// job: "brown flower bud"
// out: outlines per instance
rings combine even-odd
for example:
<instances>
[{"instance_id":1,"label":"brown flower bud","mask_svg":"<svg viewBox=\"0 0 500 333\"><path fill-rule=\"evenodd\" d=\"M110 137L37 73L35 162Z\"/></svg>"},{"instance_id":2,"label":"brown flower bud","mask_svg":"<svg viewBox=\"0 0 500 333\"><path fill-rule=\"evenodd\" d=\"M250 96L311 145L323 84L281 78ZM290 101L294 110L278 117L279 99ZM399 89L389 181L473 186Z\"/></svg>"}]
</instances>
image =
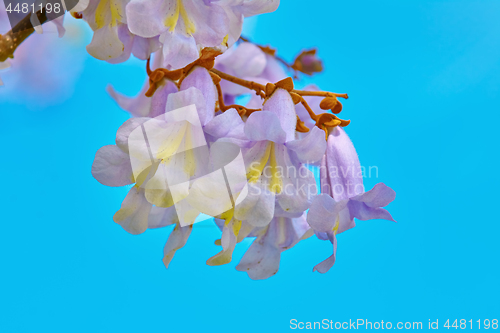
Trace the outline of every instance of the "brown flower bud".
<instances>
[{"instance_id":1,"label":"brown flower bud","mask_svg":"<svg viewBox=\"0 0 500 333\"><path fill-rule=\"evenodd\" d=\"M316 56L316 49L307 50L302 52L295 60L292 68L296 70L304 73L308 75L312 75L315 73L321 72L323 69L322 61Z\"/></svg>"},{"instance_id":2,"label":"brown flower bud","mask_svg":"<svg viewBox=\"0 0 500 333\"><path fill-rule=\"evenodd\" d=\"M342 110L342 105L335 96L331 97L330 96L323 99L320 104L320 108L324 110L330 110L335 114L339 114Z\"/></svg>"}]
</instances>

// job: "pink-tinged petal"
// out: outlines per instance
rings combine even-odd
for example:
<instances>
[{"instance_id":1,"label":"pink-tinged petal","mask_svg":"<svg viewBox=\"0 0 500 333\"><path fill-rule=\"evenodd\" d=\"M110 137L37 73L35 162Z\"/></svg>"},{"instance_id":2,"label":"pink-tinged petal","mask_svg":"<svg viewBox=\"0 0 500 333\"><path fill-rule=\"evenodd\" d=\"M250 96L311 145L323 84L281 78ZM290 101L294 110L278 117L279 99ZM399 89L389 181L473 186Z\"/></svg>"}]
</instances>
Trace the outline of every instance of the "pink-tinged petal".
<instances>
[{"instance_id":1,"label":"pink-tinged petal","mask_svg":"<svg viewBox=\"0 0 500 333\"><path fill-rule=\"evenodd\" d=\"M307 221L312 228L316 231L321 232L331 232L336 225L339 214L347 205L347 201L345 200L336 202L333 198L328 195L324 194L320 194L314 198L311 204L307 217Z\"/></svg>"},{"instance_id":2,"label":"pink-tinged petal","mask_svg":"<svg viewBox=\"0 0 500 333\"><path fill-rule=\"evenodd\" d=\"M124 152L127 153L129 152L129 135L138 127L142 124L152 119L150 118L143 117L139 118L133 118L129 119L123 123L120 127L117 132L115 141L117 146Z\"/></svg>"},{"instance_id":3,"label":"pink-tinged petal","mask_svg":"<svg viewBox=\"0 0 500 333\"><path fill-rule=\"evenodd\" d=\"M293 101L288 91L281 88L278 88L265 103L263 107L263 111L269 111L274 113L278 118L281 124L281 128L285 131L286 135L286 142L291 141L295 139L295 132L297 121L295 110L295 106ZM262 112L257 112L253 114L258 114Z\"/></svg>"},{"instance_id":4,"label":"pink-tinged petal","mask_svg":"<svg viewBox=\"0 0 500 333\"><path fill-rule=\"evenodd\" d=\"M248 194L243 200L236 205L234 215L236 219L248 222L250 224L256 227L262 227L268 225L272 219L274 214L275 198L275 194L271 192L262 184L258 182L254 184L248 184Z\"/></svg>"},{"instance_id":5,"label":"pink-tinged petal","mask_svg":"<svg viewBox=\"0 0 500 333\"><path fill-rule=\"evenodd\" d=\"M136 187L132 187L122 203L121 209L116 212L113 218L114 221L119 224L128 232L135 235L143 233L148 227L148 219L152 206L146 199L144 195L144 190L140 189Z\"/></svg>"},{"instance_id":6,"label":"pink-tinged petal","mask_svg":"<svg viewBox=\"0 0 500 333\"><path fill-rule=\"evenodd\" d=\"M236 110L237 109L230 109L225 112L221 114L216 116L208 123L204 127L204 131L208 134L212 136L215 140L223 138L227 141L234 143L241 147L246 147L249 142L244 132L245 124Z\"/></svg>"},{"instance_id":7,"label":"pink-tinged petal","mask_svg":"<svg viewBox=\"0 0 500 333\"><path fill-rule=\"evenodd\" d=\"M167 269L175 254L177 250L181 249L186 243L192 231L193 225L182 227L178 224L177 224L174 229L171 233L166 244L164 248L164 252L163 263Z\"/></svg>"},{"instance_id":8,"label":"pink-tinged petal","mask_svg":"<svg viewBox=\"0 0 500 333\"><path fill-rule=\"evenodd\" d=\"M174 69L182 68L198 59L199 53L197 45L194 37L187 37L175 33L165 32L160 37L160 41L163 45L163 67Z\"/></svg>"},{"instance_id":9,"label":"pink-tinged petal","mask_svg":"<svg viewBox=\"0 0 500 333\"><path fill-rule=\"evenodd\" d=\"M336 260L337 242L336 236L334 234L333 236L332 242L333 250L333 254L325 260L315 266L314 267L312 272L317 271L322 274L323 274L329 271L330 269L334 264Z\"/></svg>"},{"instance_id":10,"label":"pink-tinged petal","mask_svg":"<svg viewBox=\"0 0 500 333\"><path fill-rule=\"evenodd\" d=\"M164 21L171 5L171 1L157 0L132 0L126 7L126 14L128 26L131 32L136 35L147 38L158 36L167 30Z\"/></svg>"},{"instance_id":11,"label":"pink-tinged petal","mask_svg":"<svg viewBox=\"0 0 500 333\"><path fill-rule=\"evenodd\" d=\"M350 198L364 192L361 166L355 149L351 141L343 129L337 126L331 130L328 138L326 156L327 156L326 163L329 178L330 192L334 199L338 201Z\"/></svg>"},{"instance_id":12,"label":"pink-tinged petal","mask_svg":"<svg viewBox=\"0 0 500 333\"><path fill-rule=\"evenodd\" d=\"M103 185L114 187L124 186L133 183L132 169L129 155L121 150L120 148L115 145L108 145L99 149L96 154L91 170L93 177Z\"/></svg>"},{"instance_id":13,"label":"pink-tinged petal","mask_svg":"<svg viewBox=\"0 0 500 333\"><path fill-rule=\"evenodd\" d=\"M197 88L203 95L205 102L204 115L199 111L200 116L202 125L204 125L213 119L215 111L216 97L216 89L212 79L209 73L205 68L196 66L190 73L182 82L181 86L181 90L186 90L192 87Z\"/></svg>"},{"instance_id":14,"label":"pink-tinged petal","mask_svg":"<svg viewBox=\"0 0 500 333\"><path fill-rule=\"evenodd\" d=\"M248 139L252 141L265 141L263 140L272 141L278 143L284 143L287 138L287 134L282 128L280 120L276 114L272 112L268 111L253 112L248 118L245 127L245 133Z\"/></svg>"},{"instance_id":15,"label":"pink-tinged petal","mask_svg":"<svg viewBox=\"0 0 500 333\"><path fill-rule=\"evenodd\" d=\"M161 45L159 41L159 37L148 38L144 38L139 36L135 36L133 41L132 50L132 54L139 59L143 60L147 60L152 54L160 49Z\"/></svg>"},{"instance_id":16,"label":"pink-tinged petal","mask_svg":"<svg viewBox=\"0 0 500 333\"><path fill-rule=\"evenodd\" d=\"M118 36L118 32L117 27L111 27L111 25L106 25L103 27L95 31L92 40L90 44L86 47L89 54L96 58L100 60L107 60L119 57L123 53L124 49L124 45L120 40Z\"/></svg>"},{"instance_id":17,"label":"pink-tinged petal","mask_svg":"<svg viewBox=\"0 0 500 333\"><path fill-rule=\"evenodd\" d=\"M290 150L294 151L299 161L303 163L311 163L315 162L319 160L325 155L326 147L325 135L324 131L318 128L319 127L314 127L304 138L297 140L290 141L285 144Z\"/></svg>"},{"instance_id":18,"label":"pink-tinged petal","mask_svg":"<svg viewBox=\"0 0 500 333\"><path fill-rule=\"evenodd\" d=\"M391 203L395 199L396 195L395 191L391 188L387 186L383 183L378 183L369 191L352 198L352 200L359 201L365 203L369 207L373 207L377 208L380 207L384 207Z\"/></svg>"},{"instance_id":19,"label":"pink-tinged petal","mask_svg":"<svg viewBox=\"0 0 500 333\"><path fill-rule=\"evenodd\" d=\"M161 228L170 225L179 223L179 221L175 207L173 206L167 208L163 208L155 206L153 206L149 215L148 224L149 229L157 228Z\"/></svg>"}]
</instances>

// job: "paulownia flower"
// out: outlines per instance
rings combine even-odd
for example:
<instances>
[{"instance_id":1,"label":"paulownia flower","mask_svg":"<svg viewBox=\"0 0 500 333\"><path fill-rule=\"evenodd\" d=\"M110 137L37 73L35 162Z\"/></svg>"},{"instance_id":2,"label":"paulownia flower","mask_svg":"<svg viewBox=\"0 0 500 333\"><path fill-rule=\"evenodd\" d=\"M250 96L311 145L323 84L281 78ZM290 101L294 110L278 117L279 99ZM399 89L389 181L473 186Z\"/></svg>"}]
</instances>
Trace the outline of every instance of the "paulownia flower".
<instances>
[{"instance_id":1,"label":"paulownia flower","mask_svg":"<svg viewBox=\"0 0 500 333\"><path fill-rule=\"evenodd\" d=\"M395 199L395 194L393 190L382 183L375 185L373 189L367 192L364 191L361 166L353 144L343 129L338 126L329 130L326 153L322 160L320 170L321 194L315 197L312 202L307 218L308 222L319 238L324 240L328 239L333 245L333 254L328 258L314 267L314 271L325 273L335 264L337 244L336 235L354 227L355 226L354 217L360 220L383 219L394 221L389 212L383 208Z\"/></svg>"},{"instance_id":2,"label":"paulownia flower","mask_svg":"<svg viewBox=\"0 0 500 333\"><path fill-rule=\"evenodd\" d=\"M299 140L295 138L296 115L293 101L288 91L278 87L265 103L262 110L251 114L244 125L236 112L224 114L226 123L233 127L230 132L226 126L212 128L209 124L205 130L214 137L238 143L243 147L243 154L245 161L249 186L248 196L235 207L234 216L237 220L245 221L257 227L262 227L267 225L275 215L275 206L279 206L281 210L291 214L304 212L309 206L310 200L316 193L316 184L313 174L307 168L305 164L319 160L324 154L326 147L324 132L317 128L313 128L304 139ZM245 139L240 131L244 132Z\"/></svg>"},{"instance_id":3,"label":"paulownia flower","mask_svg":"<svg viewBox=\"0 0 500 333\"><path fill-rule=\"evenodd\" d=\"M168 94L163 113L155 118L145 117L132 118L126 121L117 132L116 145L104 146L97 152L92 169L93 176L101 183L108 186L123 186L135 183L124 200L120 210L114 215L114 220L127 231L133 234L140 234L148 228L156 228L172 224L176 225L165 247L164 262L167 267L175 252L184 245L191 231L192 225L186 225L186 216L179 217L176 212L179 206L173 207L172 197L168 197L168 187L157 186L163 179L158 171L162 169L162 163L166 163L164 156L172 156L164 150L173 152L181 145L186 145L189 140L196 140L195 134L190 134L187 122L176 122L169 117L171 111L194 104L198 113L197 117L203 126L213 118L215 103L215 88L208 72L204 68L196 67L183 81L180 92ZM197 156L186 154L191 157L176 160L182 164L178 169L180 175L187 178L205 172L205 161L200 161ZM141 126L146 126L148 134L148 146L141 146L143 141L130 141L130 135ZM138 174L137 170L133 170L131 161L138 160L145 160L144 156L148 156L153 151L153 160ZM192 224L200 212L192 212L192 206L184 204L180 207L191 211L190 220ZM161 149L151 150L150 147L164 147ZM163 130L155 131L155 127Z\"/></svg>"},{"instance_id":4,"label":"paulownia flower","mask_svg":"<svg viewBox=\"0 0 500 333\"><path fill-rule=\"evenodd\" d=\"M151 54L160 48L160 44L157 36L151 36L154 38L145 38L132 34L128 29L125 8L130 0L90 0L88 6L82 13L83 17L87 22L94 32L91 43L87 47L87 51L93 56L98 59L107 61L111 63L118 63L126 60L133 54L138 58L144 60L148 59Z\"/></svg>"},{"instance_id":5,"label":"paulownia flower","mask_svg":"<svg viewBox=\"0 0 500 333\"><path fill-rule=\"evenodd\" d=\"M299 241L310 237L314 233L306 221L305 213L293 218L278 215L274 217L269 224L263 227L256 227L246 221L241 221L229 216L220 216L226 219L216 218L215 222L222 231L222 238L215 243L222 246L222 251L210 258L207 262L208 265L221 265L229 263L232 258L232 254L236 244L240 242L247 237L256 238L239 263L236 267L237 270L247 273L251 279L255 280L268 278L276 274L279 268L280 260L282 252L295 246Z\"/></svg>"},{"instance_id":6,"label":"paulownia flower","mask_svg":"<svg viewBox=\"0 0 500 333\"><path fill-rule=\"evenodd\" d=\"M200 50L206 47L217 47L222 50L232 45L240 37L243 17L274 11L279 6L279 0L227 0L219 1L207 0L203 1L193 0L132 0L127 6L126 10L129 29L133 34L147 38L159 36L159 40L163 45L164 67L177 69L184 67L198 58Z\"/></svg>"}]
</instances>

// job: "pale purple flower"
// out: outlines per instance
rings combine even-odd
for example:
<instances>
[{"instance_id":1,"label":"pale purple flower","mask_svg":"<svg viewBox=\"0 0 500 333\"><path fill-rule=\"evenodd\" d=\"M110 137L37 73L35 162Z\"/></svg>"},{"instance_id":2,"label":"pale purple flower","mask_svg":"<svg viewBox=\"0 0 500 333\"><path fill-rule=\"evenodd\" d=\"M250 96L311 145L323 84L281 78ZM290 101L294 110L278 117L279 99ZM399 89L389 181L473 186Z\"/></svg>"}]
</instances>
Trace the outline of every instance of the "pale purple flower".
<instances>
[{"instance_id":1,"label":"pale purple flower","mask_svg":"<svg viewBox=\"0 0 500 333\"><path fill-rule=\"evenodd\" d=\"M299 241L312 236L313 232L306 221L305 214L297 218L279 217L274 217L270 223L265 227L254 231L253 234L257 237L252 244L236 267L237 270L247 273L252 280L266 279L276 274L279 268L281 253L295 246Z\"/></svg>"},{"instance_id":2,"label":"pale purple flower","mask_svg":"<svg viewBox=\"0 0 500 333\"><path fill-rule=\"evenodd\" d=\"M332 242L333 248L333 254L328 258L313 268L323 274L335 264L337 245L336 235L354 227L355 226L354 217L360 220L379 219L394 220L388 211L382 208L394 200L396 194L393 190L382 183L375 185L373 189L367 192L364 191L361 166L353 144L343 129L337 126L331 129L328 137L326 153L322 160L320 170L321 194L313 199L308 215L307 221L314 230L318 238Z\"/></svg>"},{"instance_id":3,"label":"pale purple flower","mask_svg":"<svg viewBox=\"0 0 500 333\"><path fill-rule=\"evenodd\" d=\"M248 222L257 227L262 227L267 225L275 215L275 206L279 206L281 210L290 214L303 212L308 208L312 197L317 193L316 184L313 174L307 168L305 164L319 160L324 154L326 147L324 132L317 128L310 131L307 136L300 140L296 140L296 117L294 104L288 91L278 88L265 103L262 110L251 114L244 125L236 112L226 113L215 118L225 117L225 123L230 124L231 130L226 126L212 126L208 124L205 131L213 137L231 141L242 146L249 182L249 192L247 197L236 206L234 214L236 219Z\"/></svg>"},{"instance_id":4,"label":"pale purple flower","mask_svg":"<svg viewBox=\"0 0 500 333\"><path fill-rule=\"evenodd\" d=\"M108 186L123 186L135 183L124 200L119 211L114 215L114 221L119 224L128 232L134 234L143 233L146 229L163 227L172 224L176 225L169 238L164 250L164 257L163 261L167 267L176 251L184 245L192 229L192 225L181 226L176 210L166 196L169 190L155 185L155 182L162 181L161 173L156 172L161 168L162 163L161 156L138 176L134 176L131 163L131 158L140 158L137 154L148 155L149 151L134 151L135 156L131 156L129 135L140 126L147 123L168 128L166 137L154 137L149 139L162 143L178 141L175 136L188 132L180 131L182 124L170 123L166 121L169 112L195 103L201 124L205 125L213 119L215 104L215 88L207 70L201 67L197 67L184 79L179 92L173 92L165 96L165 101L155 105L152 111L156 117L138 117L127 120L119 129L116 136L116 145L103 146L97 153L92 168L92 174L101 183ZM193 175L206 172L205 161L198 161L195 155L193 161L197 163L194 167ZM200 212L192 214L193 221ZM163 113L156 115L161 111L159 107L163 107ZM185 170L181 164L179 171ZM150 147L154 143L149 141ZM183 205L189 209L193 208Z\"/></svg>"},{"instance_id":5,"label":"pale purple flower","mask_svg":"<svg viewBox=\"0 0 500 333\"><path fill-rule=\"evenodd\" d=\"M158 37L163 46L164 67L171 68L182 68L197 59L201 50L206 47L218 48L224 50L239 38L243 21L243 17L273 11L279 6L279 0L228 0L220 1L206 0L202 1L196 0L131 0L126 9L128 27L133 34L147 38Z\"/></svg>"}]
</instances>

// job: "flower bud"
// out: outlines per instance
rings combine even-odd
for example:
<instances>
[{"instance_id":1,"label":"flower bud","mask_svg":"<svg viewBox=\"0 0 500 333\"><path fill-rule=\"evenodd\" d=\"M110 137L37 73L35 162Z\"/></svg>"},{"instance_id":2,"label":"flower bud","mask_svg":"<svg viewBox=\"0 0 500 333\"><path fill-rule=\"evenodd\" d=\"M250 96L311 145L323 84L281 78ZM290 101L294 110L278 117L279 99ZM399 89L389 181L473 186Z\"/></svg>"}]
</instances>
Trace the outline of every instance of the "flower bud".
<instances>
[{"instance_id":1,"label":"flower bud","mask_svg":"<svg viewBox=\"0 0 500 333\"><path fill-rule=\"evenodd\" d=\"M322 100L320 104L320 108L324 110L330 110L335 114L339 114L342 110L342 105L337 99L334 95L333 97L327 97Z\"/></svg>"},{"instance_id":2,"label":"flower bud","mask_svg":"<svg viewBox=\"0 0 500 333\"><path fill-rule=\"evenodd\" d=\"M292 67L294 69L304 73L308 75L312 75L315 73L321 72L323 69L322 61L316 56L316 49L311 49L313 50L308 50L304 51L296 58Z\"/></svg>"}]
</instances>

